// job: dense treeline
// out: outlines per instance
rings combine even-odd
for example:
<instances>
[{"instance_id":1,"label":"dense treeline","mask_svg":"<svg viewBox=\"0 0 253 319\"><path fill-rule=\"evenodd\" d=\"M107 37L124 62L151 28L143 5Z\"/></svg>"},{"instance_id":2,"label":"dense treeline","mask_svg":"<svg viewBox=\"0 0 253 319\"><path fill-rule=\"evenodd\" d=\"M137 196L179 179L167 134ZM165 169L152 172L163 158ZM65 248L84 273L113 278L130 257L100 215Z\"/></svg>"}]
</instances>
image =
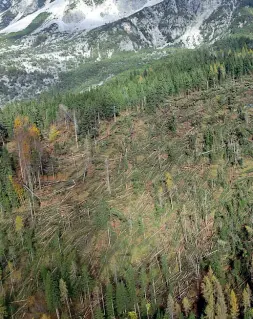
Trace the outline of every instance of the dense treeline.
<instances>
[{"instance_id":1,"label":"dense treeline","mask_svg":"<svg viewBox=\"0 0 253 319\"><path fill-rule=\"evenodd\" d=\"M1 111L0 158L0 318L32 317L37 318L69 318L86 317L95 319L127 318L185 318L189 319L200 318L216 319L252 318L253 229L252 220L252 139L253 133L251 105L246 106L235 100L238 94L242 99L244 92L239 84L242 76L250 74L253 68L253 52L246 46L233 50L213 51L209 49L193 51L180 51L142 70L129 72L96 89L78 94L46 95L35 101L10 105ZM62 168L67 171L73 166L74 175L60 183L56 180L57 170L65 159L68 163ZM106 135L107 139L99 144L103 119L109 120L115 133ZM139 122L145 138L135 130L135 120ZM123 200L129 214L117 204ZM222 91L222 83L232 85L228 90ZM126 109L130 115L115 118ZM112 154L117 155L112 164L107 158ZM55 182L50 193L50 176ZM78 165L73 149L81 159ZM192 101L192 93L199 97ZM130 192L130 200L125 199Z\"/></svg>"},{"instance_id":2,"label":"dense treeline","mask_svg":"<svg viewBox=\"0 0 253 319\"><path fill-rule=\"evenodd\" d=\"M141 107L151 112L160 103L164 101L169 95L174 95L192 90L199 90L210 87L214 87L220 84L228 78L236 79L243 75L247 74L253 69L253 51L246 46L246 41L238 40L233 40L231 45L232 49L226 49L218 51L212 51L210 48L190 51L179 51L167 57L160 60L153 65L143 70L139 70L127 73L110 81L101 87L78 94L66 93L68 94L55 94L42 96L38 101L25 102L7 106L0 117L11 133L14 120L17 114L24 115L28 115L33 122L37 124L40 129L47 127L50 123L56 119L56 114L59 104L63 104L70 108L76 110L79 123L79 131L81 135L90 132L96 133L99 120L113 117L114 113L129 108Z\"/></svg>"},{"instance_id":3,"label":"dense treeline","mask_svg":"<svg viewBox=\"0 0 253 319\"><path fill-rule=\"evenodd\" d=\"M19 201L18 196L15 190L16 185L14 180L13 179L14 169L14 165L12 160L10 156L5 148L1 149L0 147L0 210L2 214L6 211L10 212L12 208L17 206Z\"/></svg>"}]
</instances>

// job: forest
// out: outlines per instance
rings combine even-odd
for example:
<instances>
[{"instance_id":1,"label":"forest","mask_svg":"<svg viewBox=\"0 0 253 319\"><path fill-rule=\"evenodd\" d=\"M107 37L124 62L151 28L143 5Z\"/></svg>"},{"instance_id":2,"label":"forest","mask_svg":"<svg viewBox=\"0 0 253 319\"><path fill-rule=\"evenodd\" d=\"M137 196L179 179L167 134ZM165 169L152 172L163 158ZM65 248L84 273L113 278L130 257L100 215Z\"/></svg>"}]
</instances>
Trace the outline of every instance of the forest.
<instances>
[{"instance_id":1,"label":"forest","mask_svg":"<svg viewBox=\"0 0 253 319\"><path fill-rule=\"evenodd\" d=\"M210 47L193 50L173 49L171 54L140 68L125 72L109 80L102 86L80 93L46 93L35 100L11 103L0 109L0 318L54 319L77 318L107 319L122 318L192 319L196 318L219 319L253 318L253 221L252 217L253 163L253 55L252 42L247 39L231 39Z\"/></svg>"}]
</instances>

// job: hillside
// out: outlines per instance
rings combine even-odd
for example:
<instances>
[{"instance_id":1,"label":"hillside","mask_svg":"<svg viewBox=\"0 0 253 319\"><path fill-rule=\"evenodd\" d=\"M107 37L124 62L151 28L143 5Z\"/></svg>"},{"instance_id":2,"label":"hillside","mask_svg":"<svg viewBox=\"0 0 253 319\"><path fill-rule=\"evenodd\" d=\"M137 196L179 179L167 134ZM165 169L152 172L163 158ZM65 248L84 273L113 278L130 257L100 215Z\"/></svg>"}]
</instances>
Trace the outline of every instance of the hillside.
<instances>
[{"instance_id":1,"label":"hillside","mask_svg":"<svg viewBox=\"0 0 253 319\"><path fill-rule=\"evenodd\" d=\"M221 318L252 318L252 210L253 132L252 128L253 70L253 51L245 47L214 52L207 50L181 51L133 71L124 73L90 92L49 95L33 101L13 104L3 109L0 114L0 135L2 143L0 160L0 187L1 218L0 222L1 314L3 318L121 318Z\"/></svg>"},{"instance_id":2,"label":"hillside","mask_svg":"<svg viewBox=\"0 0 253 319\"><path fill-rule=\"evenodd\" d=\"M115 61L121 60L131 65L133 58L138 63L142 63L142 58L146 51L154 52L154 58L159 57L159 52L170 51L170 47L194 48L204 45L210 45L220 39L225 39L228 35L239 36L251 36L252 30L252 2L244 0L201 0L127 1L123 0L117 1L108 0L95 2L89 1L66 0L42 1L6 1L4 7L0 9L0 21L7 19L5 25L0 27L0 73L5 75L0 78L0 107L11 101L31 98L52 89L65 91L69 89L66 79L66 73L76 73L77 82L82 82L81 91L92 85L97 85L111 76L118 74L114 71ZM87 74L91 63L99 69L101 64L108 63L108 69L112 68L112 72L104 74L97 73ZM92 28L85 28L90 19L96 24ZM85 73L89 80L83 81L81 74Z\"/></svg>"}]
</instances>

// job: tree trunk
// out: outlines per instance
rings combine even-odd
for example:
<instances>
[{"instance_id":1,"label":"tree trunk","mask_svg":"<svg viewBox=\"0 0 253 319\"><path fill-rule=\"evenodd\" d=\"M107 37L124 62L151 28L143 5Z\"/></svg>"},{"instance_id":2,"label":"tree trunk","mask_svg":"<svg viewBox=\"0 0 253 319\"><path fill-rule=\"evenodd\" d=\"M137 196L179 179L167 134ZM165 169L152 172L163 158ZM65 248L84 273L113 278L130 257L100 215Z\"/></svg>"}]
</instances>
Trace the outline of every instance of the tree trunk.
<instances>
[{"instance_id":1,"label":"tree trunk","mask_svg":"<svg viewBox=\"0 0 253 319\"><path fill-rule=\"evenodd\" d=\"M78 139L78 133L77 135L78 131L78 126L76 118L76 113L74 109L74 123L75 133L75 137L77 149L79 148Z\"/></svg>"},{"instance_id":2,"label":"tree trunk","mask_svg":"<svg viewBox=\"0 0 253 319\"><path fill-rule=\"evenodd\" d=\"M107 188L110 195L111 195L110 179L109 170L109 162L107 157L105 161L106 170L106 174Z\"/></svg>"}]
</instances>

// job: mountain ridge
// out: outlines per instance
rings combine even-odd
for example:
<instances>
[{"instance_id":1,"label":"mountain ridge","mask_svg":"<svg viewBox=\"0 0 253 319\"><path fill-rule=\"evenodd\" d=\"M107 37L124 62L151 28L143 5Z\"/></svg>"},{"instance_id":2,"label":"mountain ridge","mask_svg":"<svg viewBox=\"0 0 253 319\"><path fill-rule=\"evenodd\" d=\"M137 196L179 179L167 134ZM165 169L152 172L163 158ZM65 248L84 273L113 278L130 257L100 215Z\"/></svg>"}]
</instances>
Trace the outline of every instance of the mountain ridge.
<instances>
[{"instance_id":1,"label":"mountain ridge","mask_svg":"<svg viewBox=\"0 0 253 319\"><path fill-rule=\"evenodd\" d=\"M89 30L97 27L120 19L141 10L146 6L152 6L164 0L141 0L128 2L123 0L119 1L112 0L96 1L64 0L45 1L44 5L40 7L39 2L35 3L31 1L27 3L27 1L22 1L16 4L14 0L14 4L8 8L9 12L15 13L19 12L15 18L6 26L0 31L3 33L19 32L29 26L30 23L41 14L47 12L49 17L41 27L41 29L49 27L53 24L57 24L59 31L68 31L72 32L76 31ZM5 14L6 16L6 11L2 13L2 21Z\"/></svg>"},{"instance_id":2,"label":"mountain ridge","mask_svg":"<svg viewBox=\"0 0 253 319\"><path fill-rule=\"evenodd\" d=\"M28 27L18 32L6 33L0 35L1 44L0 49L0 68L5 76L0 79L0 83L2 87L0 94L2 105L15 99L29 98L39 94L51 87L59 84L66 72L71 72L79 68L86 68L87 63L93 62L97 63L105 59L110 59L125 52L131 52L135 54L141 50L154 50L173 47L195 48L203 44L209 45L229 35L242 34L246 29L250 37L253 23L250 1L236 0L225 1L221 0L163 0L150 7L146 7L132 14L110 23L104 24L90 30L81 30L73 32L60 31L57 24L52 22L48 13L44 11L39 14ZM85 78L82 85L88 84L82 90L87 88L91 85L101 83L108 77L112 77L115 72L111 71L103 78L99 77L91 83ZM45 8L45 2L49 6L49 1L44 2L38 1L35 8ZM138 4L139 8L150 2L139 0ZM27 2L27 13L34 10L28 4L32 1ZM8 8L2 5L1 18ZM162 52L161 54L154 52L155 57L166 54ZM8 5L15 2L17 0L11 0ZM128 2L122 0L119 4L123 4ZM90 8L92 8L92 2L90 2ZM4 28L0 27L2 33ZM51 4L57 3L54 0Z\"/></svg>"},{"instance_id":3,"label":"mountain ridge","mask_svg":"<svg viewBox=\"0 0 253 319\"><path fill-rule=\"evenodd\" d=\"M196 47L204 41L209 42L215 39L219 36L216 31L219 27L216 20L218 15L223 24L221 29L223 33L229 28L234 13L242 1L238 0L230 0L229 2L222 0L207 0L203 1L197 0L138 0L134 6L132 2L109 0L100 1L97 6L93 0L89 5L82 1L56 0L54 1L46 1L43 6L39 6L38 1L36 7L30 0L23 9L7 26L0 28L0 33L5 34L12 34L27 31L28 34L35 35L46 32L54 27L53 32L61 32L80 33L85 36L88 31L101 27L107 29L108 25L112 30L115 25L120 31L125 33L126 39L131 32L136 35L141 37L147 45L156 47L163 46L167 44L179 44L191 48ZM0 13L0 21L3 21L4 17L8 11L15 12L17 5L13 5L6 11ZM38 24L27 30L35 20ZM209 28L213 29L210 35ZM19 4L22 8L22 0Z\"/></svg>"}]
</instances>

